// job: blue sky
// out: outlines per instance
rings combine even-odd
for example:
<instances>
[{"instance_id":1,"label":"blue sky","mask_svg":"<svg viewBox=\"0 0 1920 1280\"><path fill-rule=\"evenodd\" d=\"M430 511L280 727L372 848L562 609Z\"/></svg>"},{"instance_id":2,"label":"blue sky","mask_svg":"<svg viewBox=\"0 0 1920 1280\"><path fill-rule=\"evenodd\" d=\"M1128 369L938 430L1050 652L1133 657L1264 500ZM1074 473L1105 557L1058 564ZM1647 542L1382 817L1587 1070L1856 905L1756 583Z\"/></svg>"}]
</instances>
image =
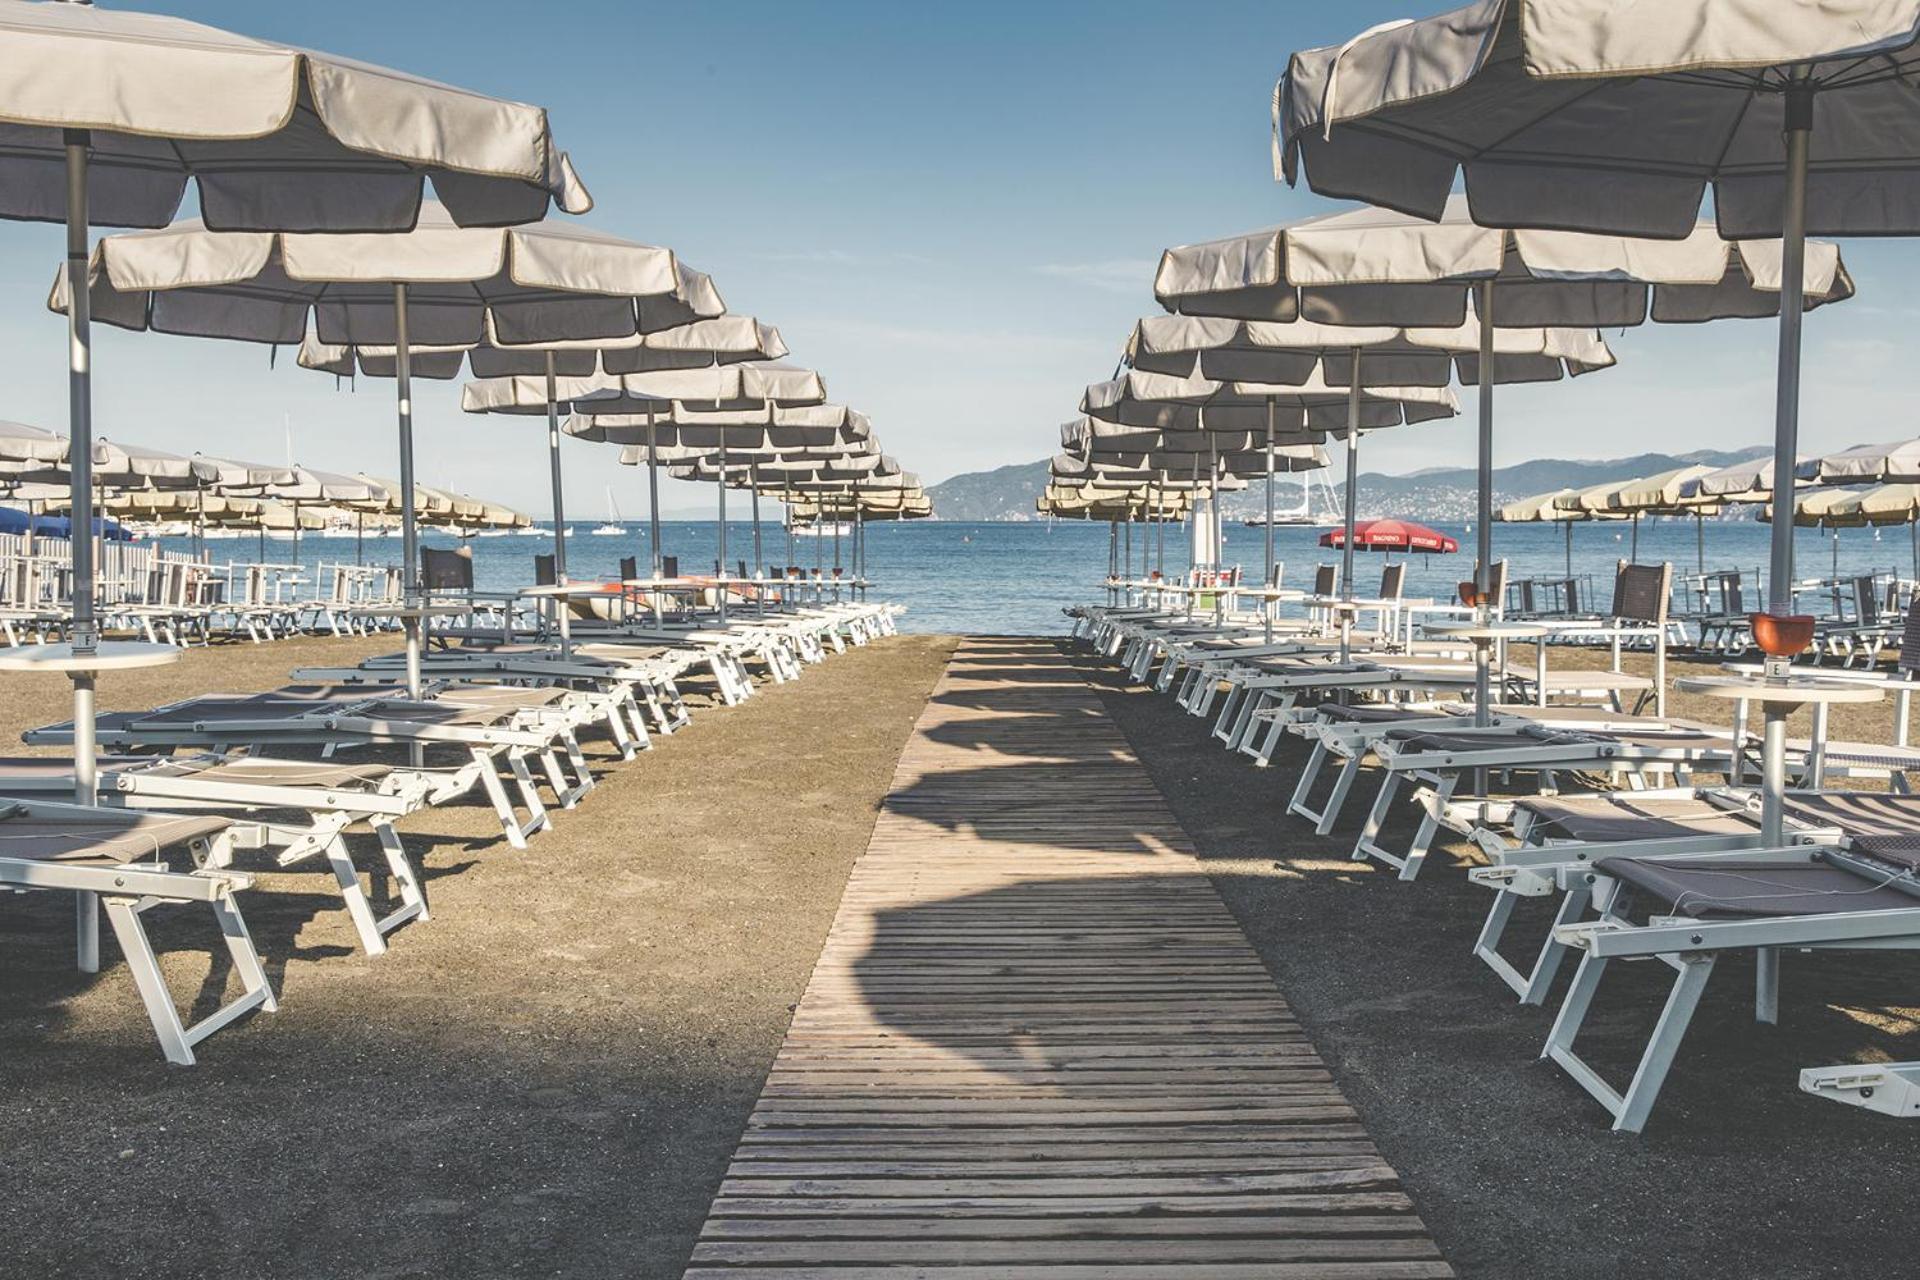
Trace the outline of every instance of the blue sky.
<instances>
[{"instance_id":1,"label":"blue sky","mask_svg":"<svg viewBox=\"0 0 1920 1280\"><path fill-rule=\"evenodd\" d=\"M262 4L255 0L105 0L363 58L545 106L598 202L594 224L674 249L715 276L731 307L780 325L798 361L822 370L833 396L870 412L891 451L928 478L1045 456L1085 382L1109 375L1131 319L1151 309L1151 270L1159 249L1341 207L1271 180L1268 97L1290 49L1341 40L1382 19L1436 12L1442 3L973 3L687 3L334 0L324 5ZM351 393L251 346L107 331L98 340L98 415L103 433L159 447L278 459L289 422L295 457L312 467L393 470L391 384L367 381ZM1498 460L1753 444L1770 437L1775 327L1767 321L1611 333L1621 366L1577 383L1501 391ZM1813 449L1913 434L1905 395L1881 387L1907 371L1920 246L1898 241L1846 245L1861 297L1809 321L1804 440ZM540 435L531 422L461 416L455 386L436 384L418 393L420 475L543 513L547 505ZM0 233L0 281L19 302L0 315L11 374L4 417L64 428L63 324L40 307L60 251L58 228L15 223ZM1471 418L1370 437L1366 464L1390 470L1471 462ZM568 445L569 501L575 515L599 515L610 482L628 515L644 509L644 478L595 445ZM664 508L705 506L708 495L687 485L663 498Z\"/></svg>"}]
</instances>

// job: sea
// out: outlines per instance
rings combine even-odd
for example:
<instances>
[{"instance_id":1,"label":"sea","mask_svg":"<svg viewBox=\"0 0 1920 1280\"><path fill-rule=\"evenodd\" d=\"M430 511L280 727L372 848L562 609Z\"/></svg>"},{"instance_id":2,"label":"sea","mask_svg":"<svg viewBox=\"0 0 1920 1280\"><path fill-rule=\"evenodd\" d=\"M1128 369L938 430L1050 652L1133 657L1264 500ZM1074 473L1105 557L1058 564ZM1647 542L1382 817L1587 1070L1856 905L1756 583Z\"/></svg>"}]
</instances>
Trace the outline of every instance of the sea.
<instances>
[{"instance_id":1,"label":"sea","mask_svg":"<svg viewBox=\"0 0 1920 1280\"><path fill-rule=\"evenodd\" d=\"M932 520L873 524L867 530L869 597L905 604L902 630L955 633L1058 634L1068 626L1062 606L1102 600L1109 553L1109 526L1085 521L968 523ZM1570 568L1587 600L1606 600L1617 562L1631 557L1645 563L1672 562L1681 585L1700 568L1741 572L1752 608L1768 555L1769 526L1756 521L1643 521L1636 536L1625 524L1574 525ZM1796 577L1803 581L1851 578L1871 572L1918 577L1908 528L1796 531ZM214 563L301 564L309 578L308 595L327 564L398 562L400 537L301 535L296 559L292 540L245 536L206 543ZM1510 560L1510 580L1569 576L1564 526L1499 524L1494 529L1495 557ZM533 582L534 556L551 549L551 536L472 537L477 588L502 591ZM570 577L614 578L624 555L649 563L648 526L639 520L622 536L594 536L581 524L567 541ZM1473 566L1469 554L1391 556L1407 565L1405 595L1450 600ZM1338 562L1338 552L1316 545L1325 529L1286 525L1273 531L1285 586L1310 586L1316 565ZM683 573L711 572L716 561L717 529L713 522L668 521L662 524L663 554L677 556ZM833 537L795 537L771 523L762 529L761 563L832 567L836 563ZM1227 528L1223 562L1245 566L1247 581L1257 580L1264 562L1264 530L1235 524ZM1159 533L1151 525L1132 528L1134 575L1162 564ZM1189 538L1181 525L1164 530L1164 568L1171 577L1187 570ZM728 525L727 559L755 564L752 525L744 522ZM1386 554L1357 553L1356 588L1363 596L1377 588ZM1809 584L1799 602L1809 612L1830 612L1832 590ZM437 530L422 537L426 546L459 547L463 540ZM1461 526L1435 525L1471 549L1472 533ZM839 540L839 564L851 566L851 539ZM184 552L186 539L167 538L159 544Z\"/></svg>"}]
</instances>

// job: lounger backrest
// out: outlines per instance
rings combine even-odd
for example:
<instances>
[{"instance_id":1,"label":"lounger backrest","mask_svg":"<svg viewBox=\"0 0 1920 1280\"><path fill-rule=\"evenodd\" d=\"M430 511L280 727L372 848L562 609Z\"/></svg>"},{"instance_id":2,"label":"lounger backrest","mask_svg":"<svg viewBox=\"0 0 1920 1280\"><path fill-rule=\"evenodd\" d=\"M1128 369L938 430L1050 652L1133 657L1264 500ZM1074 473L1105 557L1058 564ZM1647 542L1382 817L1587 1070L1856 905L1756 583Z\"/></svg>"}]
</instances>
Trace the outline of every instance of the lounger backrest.
<instances>
[{"instance_id":1,"label":"lounger backrest","mask_svg":"<svg viewBox=\"0 0 1920 1280\"><path fill-rule=\"evenodd\" d=\"M1399 600L1402 596L1405 571L1405 564L1390 564L1383 568L1379 598L1385 600Z\"/></svg>"},{"instance_id":2,"label":"lounger backrest","mask_svg":"<svg viewBox=\"0 0 1920 1280\"><path fill-rule=\"evenodd\" d=\"M1337 566L1329 564L1317 565L1314 582L1314 594L1320 596L1332 596L1337 589Z\"/></svg>"},{"instance_id":3,"label":"lounger backrest","mask_svg":"<svg viewBox=\"0 0 1920 1280\"><path fill-rule=\"evenodd\" d=\"M1897 670L1904 674L1920 671L1920 595L1908 609L1896 663Z\"/></svg>"},{"instance_id":4,"label":"lounger backrest","mask_svg":"<svg viewBox=\"0 0 1920 1280\"><path fill-rule=\"evenodd\" d=\"M420 550L422 581L428 591L471 591L474 584L472 551L469 546L453 550L425 548Z\"/></svg>"},{"instance_id":5,"label":"lounger backrest","mask_svg":"<svg viewBox=\"0 0 1920 1280\"><path fill-rule=\"evenodd\" d=\"M639 578L638 572L637 557L629 556L620 558L618 570L621 580L631 580Z\"/></svg>"},{"instance_id":6,"label":"lounger backrest","mask_svg":"<svg viewBox=\"0 0 1920 1280\"><path fill-rule=\"evenodd\" d=\"M1853 581L1853 588L1857 622L1864 625L1876 624L1880 619L1879 597L1875 575L1869 574L1856 577Z\"/></svg>"},{"instance_id":7,"label":"lounger backrest","mask_svg":"<svg viewBox=\"0 0 1920 1280\"><path fill-rule=\"evenodd\" d=\"M1742 576L1736 570L1721 577L1718 584L1721 598L1721 613L1730 616L1744 614Z\"/></svg>"},{"instance_id":8,"label":"lounger backrest","mask_svg":"<svg viewBox=\"0 0 1920 1280\"><path fill-rule=\"evenodd\" d=\"M1650 565L1633 564L1621 561L1617 573L1611 615L1617 619L1663 625L1667 620L1670 600L1672 564Z\"/></svg>"},{"instance_id":9,"label":"lounger backrest","mask_svg":"<svg viewBox=\"0 0 1920 1280\"><path fill-rule=\"evenodd\" d=\"M248 606L259 606L265 602L266 592L266 582L264 570L258 565L247 567L244 580L244 603Z\"/></svg>"},{"instance_id":10,"label":"lounger backrest","mask_svg":"<svg viewBox=\"0 0 1920 1280\"><path fill-rule=\"evenodd\" d=\"M679 562L677 556L662 556L662 575L667 578L677 578L679 574Z\"/></svg>"},{"instance_id":11,"label":"lounger backrest","mask_svg":"<svg viewBox=\"0 0 1920 1280\"><path fill-rule=\"evenodd\" d=\"M556 561L554 554L535 554L534 559L534 573L536 585L553 585L557 583Z\"/></svg>"},{"instance_id":12,"label":"lounger backrest","mask_svg":"<svg viewBox=\"0 0 1920 1280\"><path fill-rule=\"evenodd\" d=\"M1284 573L1285 562L1277 559L1271 568L1267 586L1277 590L1281 585Z\"/></svg>"}]
</instances>

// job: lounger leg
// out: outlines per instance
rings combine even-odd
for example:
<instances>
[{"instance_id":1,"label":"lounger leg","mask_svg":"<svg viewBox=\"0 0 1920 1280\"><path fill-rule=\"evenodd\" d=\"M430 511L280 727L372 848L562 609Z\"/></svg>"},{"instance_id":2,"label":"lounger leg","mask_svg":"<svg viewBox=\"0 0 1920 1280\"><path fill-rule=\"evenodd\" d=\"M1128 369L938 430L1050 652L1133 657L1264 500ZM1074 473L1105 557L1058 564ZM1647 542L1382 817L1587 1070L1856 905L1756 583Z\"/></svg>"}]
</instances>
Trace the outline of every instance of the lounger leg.
<instances>
[{"instance_id":1,"label":"lounger leg","mask_svg":"<svg viewBox=\"0 0 1920 1280\"><path fill-rule=\"evenodd\" d=\"M423 889L399 835L390 821L375 821L373 828L380 842L387 866L399 889L401 906L378 922L382 933L388 932L409 919L429 920L430 916Z\"/></svg>"},{"instance_id":2,"label":"lounger leg","mask_svg":"<svg viewBox=\"0 0 1920 1280\"><path fill-rule=\"evenodd\" d=\"M1778 1025L1778 1012L1780 959L1779 949L1774 947L1760 947L1756 953L1755 1021L1770 1025Z\"/></svg>"},{"instance_id":3,"label":"lounger leg","mask_svg":"<svg viewBox=\"0 0 1920 1280\"><path fill-rule=\"evenodd\" d=\"M567 754L569 765L573 770L579 782L578 794L584 795L596 785L596 780L585 757L576 733L570 730L562 736L562 745Z\"/></svg>"},{"instance_id":4,"label":"lounger leg","mask_svg":"<svg viewBox=\"0 0 1920 1280\"><path fill-rule=\"evenodd\" d=\"M530 815L525 827L527 833L532 834L546 828L550 825L546 808L541 799L524 754L518 751L509 751L507 758L524 804Z\"/></svg>"},{"instance_id":5,"label":"lounger leg","mask_svg":"<svg viewBox=\"0 0 1920 1280\"><path fill-rule=\"evenodd\" d=\"M1316 741L1305 764L1289 801L1287 811L1317 822L1322 815L1306 807L1314 786L1329 754L1327 741L1323 738Z\"/></svg>"},{"instance_id":6,"label":"lounger leg","mask_svg":"<svg viewBox=\"0 0 1920 1280\"><path fill-rule=\"evenodd\" d=\"M569 784L555 751L550 747L539 753L540 762L549 784L555 795L556 801L562 809L571 809L578 804L580 789Z\"/></svg>"},{"instance_id":7,"label":"lounger leg","mask_svg":"<svg viewBox=\"0 0 1920 1280\"><path fill-rule=\"evenodd\" d=\"M1441 825L1440 817L1445 811L1457 786L1459 774L1455 771L1444 775L1429 807L1423 813L1422 819L1405 859L1400 862L1399 879L1412 882L1416 878Z\"/></svg>"},{"instance_id":8,"label":"lounger leg","mask_svg":"<svg viewBox=\"0 0 1920 1280\"><path fill-rule=\"evenodd\" d=\"M607 707L604 718L609 736L615 745L623 762L632 760L637 752L628 727L632 699L629 695L623 693L617 701Z\"/></svg>"},{"instance_id":9,"label":"lounger leg","mask_svg":"<svg viewBox=\"0 0 1920 1280\"><path fill-rule=\"evenodd\" d=\"M1615 1115L1614 1131L1637 1133L1641 1131L1667 1075L1712 971L1717 956L1709 954L1678 957L1679 972L1646 1051Z\"/></svg>"},{"instance_id":10,"label":"lounger leg","mask_svg":"<svg viewBox=\"0 0 1920 1280\"><path fill-rule=\"evenodd\" d=\"M1550 930L1537 957L1525 988L1520 991L1520 1003L1528 1005L1542 1005L1568 949ZM1591 889L1583 885L1568 892L1563 898L1553 922L1553 929L1577 922L1584 917L1591 898Z\"/></svg>"},{"instance_id":11,"label":"lounger leg","mask_svg":"<svg viewBox=\"0 0 1920 1280\"><path fill-rule=\"evenodd\" d=\"M1353 786L1361 771L1364 752L1357 748L1344 761L1324 810L1316 825L1316 833L1322 835L1330 834L1337 822Z\"/></svg>"},{"instance_id":12,"label":"lounger leg","mask_svg":"<svg viewBox=\"0 0 1920 1280\"><path fill-rule=\"evenodd\" d=\"M327 844L324 853L337 881L348 913L360 938L364 951L370 956L385 954L387 947L343 839L337 833Z\"/></svg>"},{"instance_id":13,"label":"lounger leg","mask_svg":"<svg viewBox=\"0 0 1920 1280\"><path fill-rule=\"evenodd\" d=\"M139 914L140 904L130 898L108 898L104 904L108 919L113 929L166 1060L177 1065L193 1065L195 1058Z\"/></svg>"},{"instance_id":14,"label":"lounger leg","mask_svg":"<svg viewBox=\"0 0 1920 1280\"><path fill-rule=\"evenodd\" d=\"M76 924L76 964L79 972L98 973L100 964L99 951L99 909L98 894L82 891L75 894Z\"/></svg>"},{"instance_id":15,"label":"lounger leg","mask_svg":"<svg viewBox=\"0 0 1920 1280\"><path fill-rule=\"evenodd\" d=\"M1528 979L1499 953L1498 944L1517 904L1518 895L1501 889L1495 891L1494 900L1471 952L1479 958L1516 994L1524 993Z\"/></svg>"},{"instance_id":16,"label":"lounger leg","mask_svg":"<svg viewBox=\"0 0 1920 1280\"><path fill-rule=\"evenodd\" d=\"M494 763L485 753L476 749L475 757L479 765L478 777L496 811L504 833L511 847L522 850L527 847L526 832L518 820Z\"/></svg>"},{"instance_id":17,"label":"lounger leg","mask_svg":"<svg viewBox=\"0 0 1920 1280\"><path fill-rule=\"evenodd\" d=\"M1374 856L1388 856L1377 846L1377 839L1401 783L1401 775L1396 771L1389 769L1384 774L1381 786L1351 855L1353 860L1365 861Z\"/></svg>"}]
</instances>

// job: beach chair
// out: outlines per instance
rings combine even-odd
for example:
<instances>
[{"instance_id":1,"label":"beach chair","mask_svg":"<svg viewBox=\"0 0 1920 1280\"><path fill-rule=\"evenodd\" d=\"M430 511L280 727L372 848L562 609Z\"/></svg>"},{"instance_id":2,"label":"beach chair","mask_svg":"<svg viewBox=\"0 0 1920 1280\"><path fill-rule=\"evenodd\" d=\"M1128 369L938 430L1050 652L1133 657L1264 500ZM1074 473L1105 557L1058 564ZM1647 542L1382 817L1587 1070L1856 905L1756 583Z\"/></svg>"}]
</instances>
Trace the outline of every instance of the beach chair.
<instances>
[{"instance_id":1,"label":"beach chair","mask_svg":"<svg viewBox=\"0 0 1920 1280\"><path fill-rule=\"evenodd\" d=\"M424 894L393 823L425 805L429 787L423 778L382 765L205 755L164 757L105 757L99 763L98 787L102 805L183 814L210 814L253 821L233 827L226 848L269 848L278 866L287 867L315 857L325 861L338 882L344 905L367 955L386 952L385 936L409 920L428 918ZM0 758L0 798L37 800L71 796L74 783L71 761L55 757ZM344 834L358 826L375 833L399 893L400 904L384 917L376 916L346 846ZM197 866L223 867L232 860L223 853L196 861ZM305 823L288 820L295 813L305 814Z\"/></svg>"},{"instance_id":2,"label":"beach chair","mask_svg":"<svg viewBox=\"0 0 1920 1280\"><path fill-rule=\"evenodd\" d=\"M326 754L397 744L453 755L461 763L409 769L426 782L425 803L444 804L481 788L494 809L510 845L526 848L527 837L548 828L549 818L527 760L540 760L551 776L559 770L548 733L511 725L513 710L410 701L388 688L296 686L263 694L198 696L148 711L106 713L96 717L97 739L101 747L138 753L162 753L194 748L228 756L241 747L259 755L284 755L289 748L317 749ZM72 745L73 725L66 722L27 731L22 738L31 745ZM528 817L520 819L504 788L501 769L513 777Z\"/></svg>"},{"instance_id":3,"label":"beach chair","mask_svg":"<svg viewBox=\"0 0 1920 1280\"><path fill-rule=\"evenodd\" d=\"M1595 919L1556 927L1555 937L1582 957L1541 1052L1605 1107L1616 1131L1639 1132L1645 1126L1718 959L1731 952L1753 952L1756 958L1755 1016L1760 1023L1777 1022L1780 956L1785 951L1920 949L1920 814L1906 808L1874 819L1856 811L1853 831L1832 844L1809 843L1697 857L1608 856L1594 863ZM1672 985L1627 1087L1618 1091L1575 1048L1603 976L1613 960L1660 960L1676 971ZM1913 805L1912 797L1863 797L1868 803Z\"/></svg>"},{"instance_id":4,"label":"beach chair","mask_svg":"<svg viewBox=\"0 0 1920 1280\"><path fill-rule=\"evenodd\" d=\"M195 1044L255 1009L273 1010L278 1006L235 896L252 885L252 877L219 867L232 824L218 817L167 815L35 801L0 805L0 890L19 892L65 891L77 895L78 963L85 973L99 970L97 915L103 907L167 1062L192 1066ZM145 913L167 905L203 905L211 911L242 989L198 1022L183 1022L143 920ZM161 858L183 847L193 852L196 870L175 871Z\"/></svg>"},{"instance_id":5,"label":"beach chair","mask_svg":"<svg viewBox=\"0 0 1920 1280\"><path fill-rule=\"evenodd\" d=\"M1531 694L1541 706L1558 697L1589 701L1604 698L1617 710L1628 710L1627 701L1630 696L1636 713L1652 702L1654 715L1665 715L1672 565L1634 565L1623 561L1618 566L1611 605L1607 616L1596 624L1558 624L1550 634L1555 638L1607 643L1611 656L1610 668L1601 672L1567 667L1557 671L1540 670L1531 681ZM1654 672L1646 677L1623 670L1624 653L1629 645L1651 647Z\"/></svg>"}]
</instances>

